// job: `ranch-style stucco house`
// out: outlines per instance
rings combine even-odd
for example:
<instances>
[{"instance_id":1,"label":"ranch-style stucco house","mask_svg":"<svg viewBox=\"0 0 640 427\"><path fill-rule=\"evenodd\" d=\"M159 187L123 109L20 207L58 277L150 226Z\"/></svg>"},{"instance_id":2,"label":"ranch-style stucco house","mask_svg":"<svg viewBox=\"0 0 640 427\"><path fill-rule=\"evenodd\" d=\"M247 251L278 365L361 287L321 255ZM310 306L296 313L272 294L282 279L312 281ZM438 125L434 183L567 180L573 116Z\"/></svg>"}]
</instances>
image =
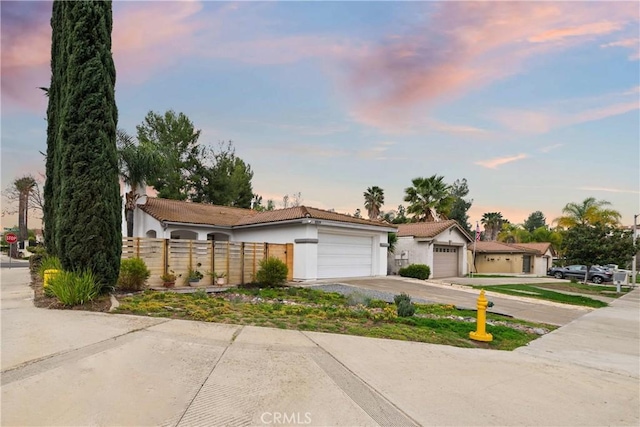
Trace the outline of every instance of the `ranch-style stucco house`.
<instances>
[{"instance_id":1,"label":"ranch-style stucco house","mask_svg":"<svg viewBox=\"0 0 640 427\"><path fill-rule=\"evenodd\" d=\"M399 224L397 233L398 239L394 253L389 256L388 263L390 274L397 274L399 268L412 264L427 264L431 270L431 278L439 278L463 276L467 274L467 244L473 240L459 225L456 220L443 220L445 221Z\"/></svg>"},{"instance_id":2,"label":"ranch-style stucco house","mask_svg":"<svg viewBox=\"0 0 640 427\"><path fill-rule=\"evenodd\" d=\"M395 232L396 228L388 224L304 206L260 212L254 210L149 197L143 196L138 201L138 208L134 213L134 237L204 240L242 242L294 243L293 279L299 281L335 278L378 276L387 274L388 232ZM126 222L123 221L123 235L126 235Z\"/></svg>"},{"instance_id":3,"label":"ranch-style stucco house","mask_svg":"<svg viewBox=\"0 0 640 427\"><path fill-rule=\"evenodd\" d=\"M488 273L517 273L534 274L540 276L546 276L547 271L552 265L553 258L557 255L550 242L532 243L507 243L492 241L477 241L475 247L475 267L472 271L479 274ZM469 252L469 258L472 259L473 243L468 246Z\"/></svg>"}]
</instances>

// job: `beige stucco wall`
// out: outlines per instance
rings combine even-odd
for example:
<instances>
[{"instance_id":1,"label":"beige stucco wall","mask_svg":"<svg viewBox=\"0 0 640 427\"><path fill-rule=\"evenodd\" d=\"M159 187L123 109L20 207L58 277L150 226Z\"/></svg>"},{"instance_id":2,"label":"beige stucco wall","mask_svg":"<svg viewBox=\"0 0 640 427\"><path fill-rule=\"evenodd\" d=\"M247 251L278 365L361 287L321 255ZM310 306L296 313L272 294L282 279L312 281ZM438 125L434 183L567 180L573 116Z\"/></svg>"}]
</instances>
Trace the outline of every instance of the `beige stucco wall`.
<instances>
[{"instance_id":1,"label":"beige stucco wall","mask_svg":"<svg viewBox=\"0 0 640 427\"><path fill-rule=\"evenodd\" d=\"M520 254L476 254L476 263L477 273L481 274L484 273L522 273L523 261L523 256Z\"/></svg>"},{"instance_id":2,"label":"beige stucco wall","mask_svg":"<svg viewBox=\"0 0 640 427\"><path fill-rule=\"evenodd\" d=\"M476 264L477 272L473 268L473 254L471 250L468 251L469 271L480 274L501 273L512 273L516 274L523 273L523 254L490 254L480 253L476 254ZM550 258L551 254L547 252L546 256L549 257L549 263L544 256L537 256L531 255L531 265L530 274L534 274L540 276L545 276L547 271L551 264Z\"/></svg>"}]
</instances>

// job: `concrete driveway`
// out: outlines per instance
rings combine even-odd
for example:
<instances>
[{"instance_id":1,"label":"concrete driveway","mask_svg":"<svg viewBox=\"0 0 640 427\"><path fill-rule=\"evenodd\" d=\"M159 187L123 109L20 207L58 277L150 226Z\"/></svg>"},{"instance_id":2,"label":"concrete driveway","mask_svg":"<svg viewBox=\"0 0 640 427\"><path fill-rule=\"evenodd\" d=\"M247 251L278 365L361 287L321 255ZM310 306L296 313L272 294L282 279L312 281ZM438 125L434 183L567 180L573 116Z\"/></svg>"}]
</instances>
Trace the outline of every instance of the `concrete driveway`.
<instances>
[{"instance_id":1,"label":"concrete driveway","mask_svg":"<svg viewBox=\"0 0 640 427\"><path fill-rule=\"evenodd\" d=\"M395 294L404 293L436 303L448 304L475 309L479 291L466 286L446 284L439 282L425 281L394 276L383 277L350 279L341 279L334 282ZM494 306L489 310L496 313L506 314L520 319L556 325L564 325L592 311L590 307L575 306L547 301L507 295L491 292L489 286L486 291L487 298L494 302ZM325 283L330 281L321 281Z\"/></svg>"},{"instance_id":2,"label":"concrete driveway","mask_svg":"<svg viewBox=\"0 0 640 427\"><path fill-rule=\"evenodd\" d=\"M638 310L640 291L636 290L610 306L588 314L536 341L529 349L507 352L338 335L98 313L36 309L32 305L27 273L25 269L1 270L2 426L99 425L138 426L334 425L338 426L411 425L634 425L640 424L638 353L640 347Z\"/></svg>"}]
</instances>

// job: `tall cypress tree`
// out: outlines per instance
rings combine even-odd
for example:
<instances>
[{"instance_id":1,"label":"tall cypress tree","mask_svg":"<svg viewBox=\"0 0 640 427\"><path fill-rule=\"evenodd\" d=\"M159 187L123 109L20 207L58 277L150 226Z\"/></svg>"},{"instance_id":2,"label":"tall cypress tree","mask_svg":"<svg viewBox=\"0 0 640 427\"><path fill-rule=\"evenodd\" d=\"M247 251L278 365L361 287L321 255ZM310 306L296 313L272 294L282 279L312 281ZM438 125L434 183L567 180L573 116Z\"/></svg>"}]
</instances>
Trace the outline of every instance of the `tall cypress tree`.
<instances>
[{"instance_id":1,"label":"tall cypress tree","mask_svg":"<svg viewBox=\"0 0 640 427\"><path fill-rule=\"evenodd\" d=\"M121 202L119 191L116 139L117 115L114 90L115 82L115 68L111 53L112 7L111 1L83 1L63 2L61 14L52 16L60 21L54 24L62 26L61 44L56 65L61 71L54 123L57 129L54 140L53 200L55 221L53 239L64 270L91 269L102 284L113 285L118 277L122 246L121 225Z\"/></svg>"},{"instance_id":2,"label":"tall cypress tree","mask_svg":"<svg viewBox=\"0 0 640 427\"><path fill-rule=\"evenodd\" d=\"M60 88L63 77L62 66L65 60L62 40L64 35L63 26L63 18L65 2L54 1L51 20L52 34L51 57L51 81L47 93L48 99L47 120L48 124L47 131L46 180L44 186L44 204L43 215L45 244L49 253L54 255L58 254L55 238L55 218L57 195L59 189L58 178L58 167L59 159L56 150L56 137L58 132L57 119L60 112Z\"/></svg>"}]
</instances>

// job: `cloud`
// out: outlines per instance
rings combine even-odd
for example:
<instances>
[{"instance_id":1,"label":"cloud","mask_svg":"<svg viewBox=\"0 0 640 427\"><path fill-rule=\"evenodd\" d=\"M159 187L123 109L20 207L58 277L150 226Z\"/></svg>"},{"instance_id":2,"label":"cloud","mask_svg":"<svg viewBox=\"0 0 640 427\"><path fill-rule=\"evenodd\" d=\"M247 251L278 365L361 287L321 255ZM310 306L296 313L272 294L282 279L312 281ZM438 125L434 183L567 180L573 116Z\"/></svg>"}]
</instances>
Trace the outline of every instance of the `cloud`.
<instances>
[{"instance_id":1,"label":"cloud","mask_svg":"<svg viewBox=\"0 0 640 427\"><path fill-rule=\"evenodd\" d=\"M640 191L636 190L629 190L617 188L594 187L593 187L579 187L578 190L593 191L604 192L621 193L640 194Z\"/></svg>"},{"instance_id":2,"label":"cloud","mask_svg":"<svg viewBox=\"0 0 640 427\"><path fill-rule=\"evenodd\" d=\"M496 158L482 161L475 162L475 164L491 169L495 169L499 166L516 161L524 159L530 156L526 154L522 153L514 156L509 156Z\"/></svg>"},{"instance_id":3,"label":"cloud","mask_svg":"<svg viewBox=\"0 0 640 427\"><path fill-rule=\"evenodd\" d=\"M607 93L601 95L584 98L563 99L536 110L528 110L512 108L496 110L488 114L488 117L510 130L520 132L537 134L546 133L554 129L600 120L610 117L625 114L640 109L640 104L637 99L640 92L640 85L623 91Z\"/></svg>"},{"instance_id":4,"label":"cloud","mask_svg":"<svg viewBox=\"0 0 640 427\"><path fill-rule=\"evenodd\" d=\"M386 153L396 142L386 141L385 142L381 142L369 148L362 150L356 152L357 156L364 159L386 160L390 158L386 156Z\"/></svg>"},{"instance_id":5,"label":"cloud","mask_svg":"<svg viewBox=\"0 0 640 427\"><path fill-rule=\"evenodd\" d=\"M624 114L640 109L640 104L636 101L629 101L600 106L571 113L567 113L551 109L546 111L510 110L500 110L493 114L493 119L510 130L527 133L546 133L553 129L589 122L601 120L606 118Z\"/></svg>"},{"instance_id":6,"label":"cloud","mask_svg":"<svg viewBox=\"0 0 640 427\"><path fill-rule=\"evenodd\" d=\"M621 23L617 22L602 21L578 26L574 27L554 29L528 38L528 41L535 43L554 41L560 40L569 37L575 37L589 35L595 35L608 34L620 30L623 26Z\"/></svg>"},{"instance_id":7,"label":"cloud","mask_svg":"<svg viewBox=\"0 0 640 427\"><path fill-rule=\"evenodd\" d=\"M548 146L547 146L540 148L540 152L544 153L548 153L563 146L563 144L559 143L560 144L556 144Z\"/></svg>"},{"instance_id":8,"label":"cloud","mask_svg":"<svg viewBox=\"0 0 640 427\"><path fill-rule=\"evenodd\" d=\"M207 21L198 15L203 5L196 1L178 2L114 2L112 42L114 60L116 65L118 82L139 82L147 78L160 68L175 63L190 52L191 42ZM37 87L48 87L50 82L51 31L50 22L52 2L7 2L2 4L2 93L3 105L11 110L24 109L44 114L47 102L43 92Z\"/></svg>"},{"instance_id":9,"label":"cloud","mask_svg":"<svg viewBox=\"0 0 640 427\"><path fill-rule=\"evenodd\" d=\"M379 127L405 126L422 115L425 108L432 108L435 103L447 102L471 90L480 88L505 77L524 71L526 62L530 58L559 51L623 29L628 23L637 19L637 6L628 3L610 2L606 4L582 3L518 2L445 2L428 5L437 9L427 19L401 33L383 39L354 58L349 63L343 87L351 103L351 116L362 123Z\"/></svg>"},{"instance_id":10,"label":"cloud","mask_svg":"<svg viewBox=\"0 0 640 427\"><path fill-rule=\"evenodd\" d=\"M628 57L629 60L640 60L640 38L627 38L620 40L600 45L601 48L620 47L632 49L632 53Z\"/></svg>"}]
</instances>

